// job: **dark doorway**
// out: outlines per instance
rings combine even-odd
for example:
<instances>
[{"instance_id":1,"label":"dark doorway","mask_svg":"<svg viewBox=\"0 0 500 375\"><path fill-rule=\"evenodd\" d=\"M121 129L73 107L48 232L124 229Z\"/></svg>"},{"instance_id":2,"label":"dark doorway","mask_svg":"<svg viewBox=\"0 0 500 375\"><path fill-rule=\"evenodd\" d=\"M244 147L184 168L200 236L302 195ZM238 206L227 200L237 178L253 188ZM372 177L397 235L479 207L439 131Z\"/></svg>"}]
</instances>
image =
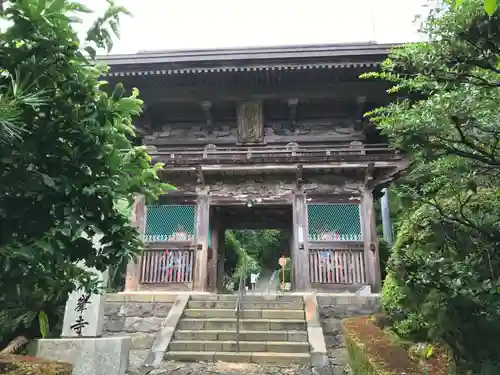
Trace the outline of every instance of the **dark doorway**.
<instances>
[{"instance_id":1,"label":"dark doorway","mask_svg":"<svg viewBox=\"0 0 500 375\"><path fill-rule=\"evenodd\" d=\"M212 285L211 290L219 292L232 292L242 272L241 265L244 258L249 266L247 272L246 279L249 285L251 273L259 273L258 292L275 292L277 284L281 285L281 273L274 272L279 268L278 260L282 255L290 259L293 218L292 204L287 205L239 205L215 206L211 207L211 240L213 255L214 260L211 265L214 271L212 278L216 279L216 285ZM287 282L291 282L291 274L287 272ZM291 268L291 260L290 262L287 268Z\"/></svg>"}]
</instances>

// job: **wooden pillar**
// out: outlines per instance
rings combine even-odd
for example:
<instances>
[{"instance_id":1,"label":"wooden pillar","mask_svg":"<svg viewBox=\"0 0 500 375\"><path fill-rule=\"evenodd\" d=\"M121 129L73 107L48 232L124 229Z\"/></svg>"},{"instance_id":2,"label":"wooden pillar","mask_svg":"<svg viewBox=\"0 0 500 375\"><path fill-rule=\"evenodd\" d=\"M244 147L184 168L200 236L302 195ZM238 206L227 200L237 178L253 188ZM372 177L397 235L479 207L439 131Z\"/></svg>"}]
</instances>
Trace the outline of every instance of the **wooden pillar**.
<instances>
[{"instance_id":1,"label":"wooden pillar","mask_svg":"<svg viewBox=\"0 0 500 375\"><path fill-rule=\"evenodd\" d=\"M194 289L196 291L203 292L207 291L208 259L208 247L209 225L209 197L206 191L198 193L196 209L196 229L195 252Z\"/></svg>"},{"instance_id":2,"label":"wooden pillar","mask_svg":"<svg viewBox=\"0 0 500 375\"><path fill-rule=\"evenodd\" d=\"M211 248L212 258L208 262L208 272L210 283L210 292L217 292L217 282L218 260L219 226L217 214L213 219L211 225L210 233L211 239L210 244L211 242Z\"/></svg>"},{"instance_id":3,"label":"wooden pillar","mask_svg":"<svg viewBox=\"0 0 500 375\"><path fill-rule=\"evenodd\" d=\"M224 286L224 274L225 270L224 265L226 257L225 240L225 229L219 224L218 231L218 247L217 270L217 290L223 290Z\"/></svg>"},{"instance_id":4,"label":"wooden pillar","mask_svg":"<svg viewBox=\"0 0 500 375\"><path fill-rule=\"evenodd\" d=\"M379 292L381 287L381 278L379 256L379 249L376 228L376 216L372 191L365 188L363 191L361 201L361 222L363 234L364 246L365 269L367 282L372 288L372 292Z\"/></svg>"},{"instance_id":5,"label":"wooden pillar","mask_svg":"<svg viewBox=\"0 0 500 375\"><path fill-rule=\"evenodd\" d=\"M146 207L145 200L144 196L137 196L134 200L132 207L132 216L131 218L132 224L138 231L142 240L144 237L146 222ZM125 287L125 291L135 291L139 290L140 278L141 254L136 259L130 260L127 265L126 274Z\"/></svg>"},{"instance_id":6,"label":"wooden pillar","mask_svg":"<svg viewBox=\"0 0 500 375\"><path fill-rule=\"evenodd\" d=\"M293 266L294 282L294 290L304 292L310 290L309 261L309 254L307 230L308 223L307 216L307 208L305 194L301 192L297 192L293 194L293 244L291 249Z\"/></svg>"}]
</instances>

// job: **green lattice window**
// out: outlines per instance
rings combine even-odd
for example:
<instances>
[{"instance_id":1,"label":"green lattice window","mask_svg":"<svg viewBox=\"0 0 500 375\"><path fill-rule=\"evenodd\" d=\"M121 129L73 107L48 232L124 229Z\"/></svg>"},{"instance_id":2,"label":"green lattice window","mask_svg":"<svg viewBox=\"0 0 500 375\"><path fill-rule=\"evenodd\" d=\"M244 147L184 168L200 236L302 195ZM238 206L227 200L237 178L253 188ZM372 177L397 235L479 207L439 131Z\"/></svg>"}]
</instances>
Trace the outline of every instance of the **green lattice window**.
<instances>
[{"instance_id":1,"label":"green lattice window","mask_svg":"<svg viewBox=\"0 0 500 375\"><path fill-rule=\"evenodd\" d=\"M357 241L361 240L360 208L358 204L310 204L308 207L308 238L312 241Z\"/></svg>"},{"instance_id":2,"label":"green lattice window","mask_svg":"<svg viewBox=\"0 0 500 375\"><path fill-rule=\"evenodd\" d=\"M160 241L193 241L195 234L195 205L156 205L154 206L147 206L147 212L145 236L145 241L151 242Z\"/></svg>"}]
</instances>

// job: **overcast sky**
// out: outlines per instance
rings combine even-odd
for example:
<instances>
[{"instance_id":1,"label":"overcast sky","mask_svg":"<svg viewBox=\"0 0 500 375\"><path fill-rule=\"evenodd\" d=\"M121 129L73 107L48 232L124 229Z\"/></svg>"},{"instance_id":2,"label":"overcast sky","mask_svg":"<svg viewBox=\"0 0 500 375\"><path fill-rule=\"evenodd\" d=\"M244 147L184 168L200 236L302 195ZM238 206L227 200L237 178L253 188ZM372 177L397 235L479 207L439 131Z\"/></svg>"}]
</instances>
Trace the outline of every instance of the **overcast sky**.
<instances>
[{"instance_id":1,"label":"overcast sky","mask_svg":"<svg viewBox=\"0 0 500 375\"><path fill-rule=\"evenodd\" d=\"M115 47L112 53L134 53L140 50L198 49L302 44L339 43L374 41L381 43L415 41L420 38L416 31L418 26L414 21L415 15L423 12L422 5L426 0L115 0L118 4L123 5L135 15L131 18L123 18L121 25L121 39L115 43ZM84 3L97 11L102 11L105 7L105 0L85 0Z\"/></svg>"}]
</instances>

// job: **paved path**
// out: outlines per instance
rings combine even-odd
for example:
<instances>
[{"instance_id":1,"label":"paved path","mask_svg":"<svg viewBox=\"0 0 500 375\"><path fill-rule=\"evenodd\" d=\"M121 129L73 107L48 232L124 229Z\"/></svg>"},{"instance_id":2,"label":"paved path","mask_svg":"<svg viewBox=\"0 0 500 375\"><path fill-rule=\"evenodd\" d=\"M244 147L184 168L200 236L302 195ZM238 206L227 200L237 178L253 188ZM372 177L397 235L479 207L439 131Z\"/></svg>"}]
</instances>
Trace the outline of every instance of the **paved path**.
<instances>
[{"instance_id":1,"label":"paved path","mask_svg":"<svg viewBox=\"0 0 500 375\"><path fill-rule=\"evenodd\" d=\"M256 284L256 292L259 293L275 293L277 284L276 283L276 275L274 275L274 279L272 281L271 279L273 276L273 271L269 270L263 270Z\"/></svg>"}]
</instances>

